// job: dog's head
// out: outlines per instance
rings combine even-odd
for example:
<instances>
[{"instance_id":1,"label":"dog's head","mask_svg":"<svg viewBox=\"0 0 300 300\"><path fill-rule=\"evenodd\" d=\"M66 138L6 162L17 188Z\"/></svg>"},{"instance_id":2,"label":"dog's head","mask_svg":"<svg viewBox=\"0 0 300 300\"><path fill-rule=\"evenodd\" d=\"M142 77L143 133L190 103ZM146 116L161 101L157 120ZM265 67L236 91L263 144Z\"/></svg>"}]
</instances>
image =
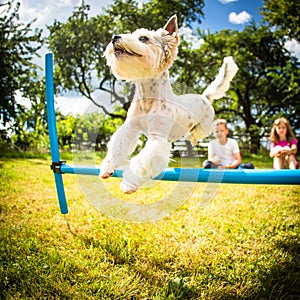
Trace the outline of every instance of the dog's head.
<instances>
[{"instance_id":1,"label":"dog's head","mask_svg":"<svg viewBox=\"0 0 300 300\"><path fill-rule=\"evenodd\" d=\"M168 69L172 64L177 54L178 42L179 42L178 33L177 18L175 14L169 20L164 27L154 31L150 31L146 29L139 29L130 34L125 34L115 35L106 48L105 55L107 63L111 68L114 75L118 78L130 81L143 78L154 77Z\"/></svg>"}]
</instances>

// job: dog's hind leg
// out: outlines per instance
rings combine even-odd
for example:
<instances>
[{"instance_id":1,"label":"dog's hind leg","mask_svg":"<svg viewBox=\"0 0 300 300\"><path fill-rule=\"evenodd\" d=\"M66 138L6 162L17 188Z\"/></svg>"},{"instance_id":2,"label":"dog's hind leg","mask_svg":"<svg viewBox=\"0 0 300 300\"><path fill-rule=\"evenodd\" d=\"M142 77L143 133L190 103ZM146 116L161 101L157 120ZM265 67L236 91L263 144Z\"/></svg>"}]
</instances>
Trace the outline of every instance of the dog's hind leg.
<instances>
[{"instance_id":1,"label":"dog's hind leg","mask_svg":"<svg viewBox=\"0 0 300 300\"><path fill-rule=\"evenodd\" d=\"M157 136L150 136L147 141L145 146L138 155L137 155L130 160L129 168L124 170L123 175L123 180L121 185L121 189L126 193L131 193L137 190L139 186L155 177L163 171L167 167L169 162L171 149L171 145L165 137Z\"/></svg>"},{"instance_id":2,"label":"dog's hind leg","mask_svg":"<svg viewBox=\"0 0 300 300\"><path fill-rule=\"evenodd\" d=\"M157 176L162 170L168 166L169 161L170 157L171 145L166 138L159 136L150 136L147 141L145 146L139 154L130 160L130 167L133 172L140 177L145 177L152 178Z\"/></svg>"}]
</instances>

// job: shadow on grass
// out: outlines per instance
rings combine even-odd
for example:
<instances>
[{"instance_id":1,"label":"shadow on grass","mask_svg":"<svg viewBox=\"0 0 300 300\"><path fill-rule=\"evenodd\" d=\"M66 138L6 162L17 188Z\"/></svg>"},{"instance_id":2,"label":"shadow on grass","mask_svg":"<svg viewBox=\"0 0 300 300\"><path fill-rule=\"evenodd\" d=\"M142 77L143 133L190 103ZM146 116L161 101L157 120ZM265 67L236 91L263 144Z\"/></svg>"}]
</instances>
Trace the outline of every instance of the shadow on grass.
<instances>
[{"instance_id":1,"label":"shadow on grass","mask_svg":"<svg viewBox=\"0 0 300 300\"><path fill-rule=\"evenodd\" d=\"M259 271L255 286L243 287L242 295L237 291L239 284L243 279L237 277L230 279L227 270L220 276L219 272L222 267L230 267L230 265L224 262L224 266L218 266L206 271L201 280L197 281L197 275L203 266L177 265L178 255L173 253L162 258L157 254L153 256L145 253L141 258L139 250L140 244L138 239L133 242L119 235L118 238L108 235L100 240L92 236L74 235L77 241L86 249L95 249L103 253L113 269L121 269L125 265L132 275L151 286L156 287L150 292L157 295L164 299L176 299L180 300L197 299L254 299L295 300L300 298L300 239L296 236L287 238L283 237L275 243L274 251L279 251L281 259L269 269L262 267ZM27 248L20 239L11 237L24 231L19 227L21 231L5 233L2 237L2 269L6 275L0 278L1 288L0 296L16 295L23 296L53 295L53 298L67 299L73 296L86 295L87 299L92 297L97 289L104 293L98 286L102 276L95 277L91 282L95 289L79 290L66 289L65 282L74 284L78 278L74 281L74 274L86 272L85 267L77 263L76 259L70 259L53 250L49 252L44 247L42 242L31 232L25 232ZM57 282L53 280L54 276L60 276ZM114 291L106 292L111 297ZM192 277L196 278L196 282L191 282ZM48 279L52 272L52 280ZM94 263L101 263L100 259ZM20 252L15 250L24 249ZM249 273L250 277L255 275ZM29 280L32 284L28 285Z\"/></svg>"},{"instance_id":2,"label":"shadow on grass","mask_svg":"<svg viewBox=\"0 0 300 300\"><path fill-rule=\"evenodd\" d=\"M204 299L217 299L224 300L222 299L243 300L300 300L300 241L299 237L295 236L291 238L280 240L275 244L274 251L278 251L281 252L280 261L278 261L270 268L261 268L258 272L258 277L256 283L257 284L243 290L243 296L235 294L234 290L228 292L220 289L212 294L211 297ZM224 281L229 283L231 281L227 278L223 278Z\"/></svg>"},{"instance_id":3,"label":"shadow on grass","mask_svg":"<svg viewBox=\"0 0 300 300\"><path fill-rule=\"evenodd\" d=\"M130 269L152 285L156 285L160 289L160 293L167 299L223 299L259 300L263 299L282 300L300 300L300 240L296 236L293 238L283 238L275 243L274 250L280 253L278 262L275 260L271 268L265 268L261 264L256 278L254 274L249 274L249 279L253 278L254 285L246 286L239 290L238 286L241 285L245 278L229 278L231 275L220 275L218 268L222 268L222 266L210 270L209 274L204 275L201 281L191 284L190 279L194 276L197 271L199 266L182 266L178 269L173 267L176 263L176 257L166 257L163 259L153 258L148 261L148 269L142 269L138 267L139 263L139 258L133 250L126 249L126 243L110 240L104 247L112 256L116 264L126 264ZM154 269L161 272L166 275L163 280L157 280L153 274ZM224 268L232 268L224 263ZM267 265L268 261L267 256L264 260ZM274 258L272 252L267 254ZM215 286L215 290L211 289L211 285Z\"/></svg>"},{"instance_id":4,"label":"shadow on grass","mask_svg":"<svg viewBox=\"0 0 300 300\"><path fill-rule=\"evenodd\" d=\"M285 259L285 261L274 266L269 270L267 275L261 279L262 284L257 299L264 297L264 299L300 300L300 242L299 237L295 236L286 240L282 240L277 242L276 247L278 250L282 251L282 255Z\"/></svg>"}]
</instances>

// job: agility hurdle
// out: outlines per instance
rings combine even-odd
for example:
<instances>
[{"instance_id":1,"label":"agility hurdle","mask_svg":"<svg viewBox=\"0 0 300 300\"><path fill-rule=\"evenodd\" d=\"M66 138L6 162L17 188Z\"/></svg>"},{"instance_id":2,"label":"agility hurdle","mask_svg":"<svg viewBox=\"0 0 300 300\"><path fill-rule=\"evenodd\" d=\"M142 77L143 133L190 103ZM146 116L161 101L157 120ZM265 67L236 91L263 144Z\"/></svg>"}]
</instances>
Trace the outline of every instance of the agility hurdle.
<instances>
[{"instance_id":1,"label":"agility hurdle","mask_svg":"<svg viewBox=\"0 0 300 300\"><path fill-rule=\"evenodd\" d=\"M213 182L220 183L243 184L257 184L280 185L300 185L300 170L274 170L270 169L250 170L228 170L193 168L168 168L152 180L196 182ZM52 53L47 53L45 57L46 94L46 103L50 148L52 161L51 168L53 171L61 214L68 214L68 209L62 175L65 174L74 174L99 176L100 169L95 167L81 167L69 165L65 162L60 160L56 124L56 117L54 105L54 93L53 70L53 57ZM111 177L122 177L122 170L116 170Z\"/></svg>"}]
</instances>

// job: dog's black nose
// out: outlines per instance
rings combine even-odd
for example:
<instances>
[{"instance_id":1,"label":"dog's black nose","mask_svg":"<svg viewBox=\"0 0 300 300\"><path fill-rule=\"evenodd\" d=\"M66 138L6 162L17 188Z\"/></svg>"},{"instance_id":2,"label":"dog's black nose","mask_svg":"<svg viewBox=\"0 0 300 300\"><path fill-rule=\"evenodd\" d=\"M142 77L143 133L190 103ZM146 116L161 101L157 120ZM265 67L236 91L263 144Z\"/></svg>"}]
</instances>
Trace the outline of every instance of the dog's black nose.
<instances>
[{"instance_id":1,"label":"dog's black nose","mask_svg":"<svg viewBox=\"0 0 300 300\"><path fill-rule=\"evenodd\" d=\"M117 35L115 35L114 37L113 35L112 42L114 44L116 42L120 39L121 39L121 36Z\"/></svg>"}]
</instances>

